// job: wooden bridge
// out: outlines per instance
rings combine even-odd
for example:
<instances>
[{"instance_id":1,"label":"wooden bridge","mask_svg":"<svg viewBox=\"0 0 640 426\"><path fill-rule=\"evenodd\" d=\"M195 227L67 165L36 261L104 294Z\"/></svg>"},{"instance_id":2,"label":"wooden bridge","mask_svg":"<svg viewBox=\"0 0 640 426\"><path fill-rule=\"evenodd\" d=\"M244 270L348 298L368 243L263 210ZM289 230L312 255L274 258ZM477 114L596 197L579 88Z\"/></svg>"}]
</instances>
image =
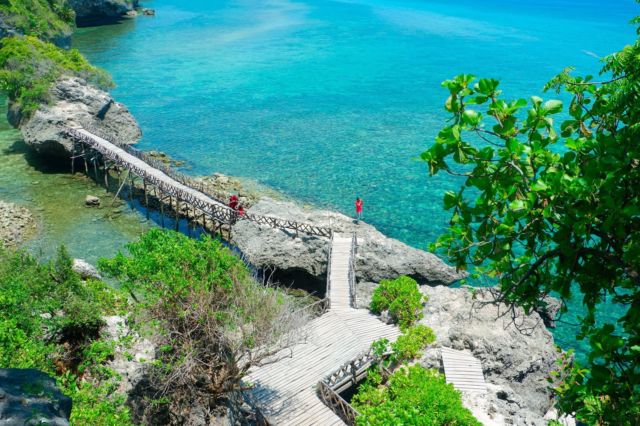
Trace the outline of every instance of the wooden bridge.
<instances>
[{"instance_id":1,"label":"wooden bridge","mask_svg":"<svg viewBox=\"0 0 640 426\"><path fill-rule=\"evenodd\" d=\"M272 364L250 371L247 380L256 386L251 393L251 399L271 425L343 425L343 420L323 402L320 396L335 406L341 406L340 397L329 389L318 389L319 382L338 367L352 362L369 349L373 341L383 338L393 341L401 334L397 327L385 324L366 310L355 309L355 284L354 263L357 240L355 236L335 234L333 238L327 273L328 310L307 325L308 342L292 347L291 356Z\"/></svg>"},{"instance_id":2,"label":"wooden bridge","mask_svg":"<svg viewBox=\"0 0 640 426\"><path fill-rule=\"evenodd\" d=\"M92 165L97 180L99 167L104 171L105 186L109 187L108 183L109 169L127 170L131 195L135 178L142 179L148 215L148 192L158 200L162 210L164 203L173 208L178 218L181 213L181 204L193 210L189 218L198 219L206 226L207 221L231 226L238 220L247 220L277 228L331 238L331 247L328 261L326 298L314 305L321 310L319 316L305 325L308 340L289 349L291 355L278 361L250 371L247 380L255 385L249 396L269 423L275 425L344 425L343 419L351 422L357 413L335 392L348 380L338 374L334 378L339 387L323 386L324 379L337 369L362 374L366 369L366 362L358 363L374 341L384 337L393 342L401 334L397 327L385 324L366 310L355 309L355 259L357 240L355 235L333 234L331 229L314 224L246 213L241 216L210 192L204 184L175 170L145 153L125 144L119 144L110 136L86 127L65 128L65 133L73 140L72 171L78 159L83 159L85 171L89 174ZM117 192L126 184L126 178ZM339 415L328 406L333 406Z\"/></svg>"},{"instance_id":3,"label":"wooden bridge","mask_svg":"<svg viewBox=\"0 0 640 426\"><path fill-rule=\"evenodd\" d=\"M115 142L115 138L102 134L99 130L86 127L65 128L64 132L73 140L72 163L72 172L77 158L84 160L85 170L88 174L92 163L97 180L99 166L104 170L105 184L108 188L108 170L115 166L129 171L130 188L132 189L134 176L142 180L145 202L148 206L148 191L153 190L153 196L159 200L161 208L166 204L174 208L177 218L181 213L181 205L193 209L191 219L201 218L200 222L206 224L207 220L222 225L231 225L240 220L246 220L276 228L325 237L331 237L331 229L311 223L293 221L274 217L252 214L247 212L240 216L222 200L216 198L203 183L175 170L147 154L128 145Z\"/></svg>"}]
</instances>

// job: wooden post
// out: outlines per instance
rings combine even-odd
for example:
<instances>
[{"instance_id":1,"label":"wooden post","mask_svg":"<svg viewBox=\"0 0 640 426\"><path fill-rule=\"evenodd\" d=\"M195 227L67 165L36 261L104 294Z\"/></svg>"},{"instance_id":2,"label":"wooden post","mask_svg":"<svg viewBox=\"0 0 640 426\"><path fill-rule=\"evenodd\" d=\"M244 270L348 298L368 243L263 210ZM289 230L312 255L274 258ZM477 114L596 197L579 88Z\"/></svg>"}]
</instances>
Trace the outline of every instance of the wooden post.
<instances>
[{"instance_id":1,"label":"wooden post","mask_svg":"<svg viewBox=\"0 0 640 426\"><path fill-rule=\"evenodd\" d=\"M75 139L72 143L72 147L71 164L71 174L73 175L75 172Z\"/></svg>"},{"instance_id":2,"label":"wooden post","mask_svg":"<svg viewBox=\"0 0 640 426\"><path fill-rule=\"evenodd\" d=\"M88 165L86 157L85 148L83 144L83 146L82 155L84 163L85 168L85 172L88 176Z\"/></svg>"},{"instance_id":3,"label":"wooden post","mask_svg":"<svg viewBox=\"0 0 640 426\"><path fill-rule=\"evenodd\" d=\"M143 178L143 186L145 205L146 215L146 219L149 220L149 204L148 200L147 185L146 180L147 179Z\"/></svg>"},{"instance_id":4,"label":"wooden post","mask_svg":"<svg viewBox=\"0 0 640 426\"><path fill-rule=\"evenodd\" d=\"M177 231L179 230L180 210L180 200L177 196L176 200L175 215L175 230Z\"/></svg>"},{"instance_id":5,"label":"wooden post","mask_svg":"<svg viewBox=\"0 0 640 426\"><path fill-rule=\"evenodd\" d=\"M160 203L161 219L161 227L165 228L164 227L164 203L162 198L158 197L159 203Z\"/></svg>"},{"instance_id":6,"label":"wooden post","mask_svg":"<svg viewBox=\"0 0 640 426\"><path fill-rule=\"evenodd\" d=\"M98 179L97 160L94 156L93 160L94 170L94 175L97 182Z\"/></svg>"},{"instance_id":7,"label":"wooden post","mask_svg":"<svg viewBox=\"0 0 640 426\"><path fill-rule=\"evenodd\" d=\"M106 190L108 191L109 187L108 180L108 167L105 161L104 166L104 182Z\"/></svg>"},{"instance_id":8,"label":"wooden post","mask_svg":"<svg viewBox=\"0 0 640 426\"><path fill-rule=\"evenodd\" d=\"M129 199L130 207L132 210L134 209L133 202L134 179L134 176L129 171L128 175L130 183L129 186Z\"/></svg>"}]
</instances>

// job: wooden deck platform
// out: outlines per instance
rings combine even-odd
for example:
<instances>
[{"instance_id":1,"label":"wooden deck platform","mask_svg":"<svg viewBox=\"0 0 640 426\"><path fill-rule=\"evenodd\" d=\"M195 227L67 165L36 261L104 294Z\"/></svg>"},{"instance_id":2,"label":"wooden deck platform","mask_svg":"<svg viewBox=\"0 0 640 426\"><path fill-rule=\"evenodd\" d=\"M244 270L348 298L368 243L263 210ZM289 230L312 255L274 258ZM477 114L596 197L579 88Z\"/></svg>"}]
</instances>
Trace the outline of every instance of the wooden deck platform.
<instances>
[{"instance_id":1,"label":"wooden deck platform","mask_svg":"<svg viewBox=\"0 0 640 426\"><path fill-rule=\"evenodd\" d=\"M350 236L335 235L333 239L329 277L331 285L329 293L331 304L329 311L320 317L313 320L307 325L309 336L306 343L295 346L292 350L292 356L270 365L251 371L247 379L255 385L252 397L270 424L303 426L310 425L343 425L343 421L320 400L316 392L316 386L321 379L346 362L351 360L368 349L373 341L384 337L394 341L400 333L397 327L385 324L366 310L355 309L350 306L349 273L352 240Z\"/></svg>"},{"instance_id":2,"label":"wooden deck platform","mask_svg":"<svg viewBox=\"0 0 640 426\"><path fill-rule=\"evenodd\" d=\"M464 351L460 351L444 347L442 347L441 352L445 373L446 383L452 383L455 388L463 392L474 393L479 393L486 392L486 385L483 374L481 362L469 353Z\"/></svg>"}]
</instances>

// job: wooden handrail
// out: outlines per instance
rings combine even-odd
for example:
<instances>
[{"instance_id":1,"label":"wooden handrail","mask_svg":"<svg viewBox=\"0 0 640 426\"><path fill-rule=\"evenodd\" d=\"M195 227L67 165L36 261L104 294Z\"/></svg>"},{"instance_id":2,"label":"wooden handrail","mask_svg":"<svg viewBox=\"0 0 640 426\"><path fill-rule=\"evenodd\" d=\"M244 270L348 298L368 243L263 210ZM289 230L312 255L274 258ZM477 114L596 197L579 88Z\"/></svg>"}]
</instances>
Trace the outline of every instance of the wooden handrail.
<instances>
[{"instance_id":1,"label":"wooden handrail","mask_svg":"<svg viewBox=\"0 0 640 426\"><path fill-rule=\"evenodd\" d=\"M213 217L218 222L232 224L239 220L245 220L279 229L288 229L313 235L325 237L329 237L333 234L331 228L316 225L308 223L249 213L239 216L236 211L227 206L226 201L217 198L216 194L212 194L203 183L188 176L157 160L147 153L137 149L128 144L114 142L115 138L101 130L89 125L83 125L82 129L106 141L120 149L144 162L151 167L161 171L169 177L189 188L197 191L205 195L216 203L203 203L183 191L176 190L160 184L158 180L151 177L144 170L137 168L126 162L100 144L73 128L64 128L64 132L76 141L84 144L115 163L150 181L153 185L159 185L163 191L175 196L179 196L183 200L193 204Z\"/></svg>"}]
</instances>

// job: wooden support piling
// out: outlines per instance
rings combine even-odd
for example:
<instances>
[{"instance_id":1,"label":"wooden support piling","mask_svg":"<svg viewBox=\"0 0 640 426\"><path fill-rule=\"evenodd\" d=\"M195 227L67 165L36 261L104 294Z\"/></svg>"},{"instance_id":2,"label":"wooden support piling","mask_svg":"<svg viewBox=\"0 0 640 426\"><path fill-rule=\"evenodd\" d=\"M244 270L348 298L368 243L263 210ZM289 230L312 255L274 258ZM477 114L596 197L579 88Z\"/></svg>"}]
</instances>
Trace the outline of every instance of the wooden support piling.
<instances>
[{"instance_id":1,"label":"wooden support piling","mask_svg":"<svg viewBox=\"0 0 640 426\"><path fill-rule=\"evenodd\" d=\"M83 144L82 156L84 163L85 168L85 172L88 176L89 172L89 170L84 146Z\"/></svg>"},{"instance_id":2,"label":"wooden support piling","mask_svg":"<svg viewBox=\"0 0 640 426\"><path fill-rule=\"evenodd\" d=\"M146 219L149 220L149 215L150 217L149 210L149 205L147 187L147 183L146 179L143 178L143 188L145 204L146 215Z\"/></svg>"},{"instance_id":3,"label":"wooden support piling","mask_svg":"<svg viewBox=\"0 0 640 426\"><path fill-rule=\"evenodd\" d=\"M179 230L180 210L180 199L178 198L176 198L175 217L175 230L177 231Z\"/></svg>"}]
</instances>

